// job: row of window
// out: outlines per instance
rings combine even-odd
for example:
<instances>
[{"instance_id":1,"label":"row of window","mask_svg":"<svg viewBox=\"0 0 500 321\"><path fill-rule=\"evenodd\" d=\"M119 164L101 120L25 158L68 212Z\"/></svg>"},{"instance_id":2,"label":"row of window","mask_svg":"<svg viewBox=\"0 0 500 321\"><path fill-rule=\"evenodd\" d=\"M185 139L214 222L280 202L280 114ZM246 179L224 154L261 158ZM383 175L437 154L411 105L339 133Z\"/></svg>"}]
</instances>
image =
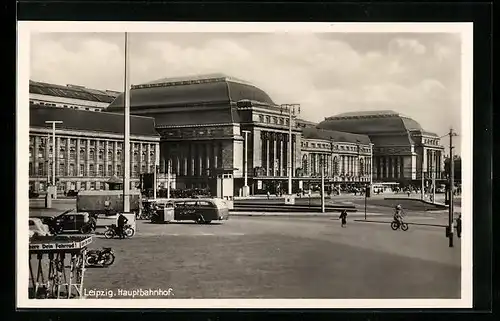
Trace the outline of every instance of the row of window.
<instances>
[{"instance_id":1,"label":"row of window","mask_svg":"<svg viewBox=\"0 0 500 321\"><path fill-rule=\"evenodd\" d=\"M280 125L289 125L289 119L283 118L285 117L269 116L259 115L259 121L262 123L266 123Z\"/></svg>"},{"instance_id":2,"label":"row of window","mask_svg":"<svg viewBox=\"0 0 500 321\"><path fill-rule=\"evenodd\" d=\"M36 101L30 100L30 104L35 104L39 105L57 107L61 107L73 109L77 109L91 111L96 111L98 112L102 110L101 108L97 108L87 107L78 106L62 104L49 103Z\"/></svg>"},{"instance_id":3,"label":"row of window","mask_svg":"<svg viewBox=\"0 0 500 321\"><path fill-rule=\"evenodd\" d=\"M301 147L323 148L325 149L330 148L331 144L327 143L315 143L305 142L301 142ZM334 149L338 149L348 151L357 151L357 146L346 146L342 145L338 146L339 145L333 145ZM369 152L369 149L364 148L360 147L360 152Z\"/></svg>"},{"instance_id":4,"label":"row of window","mask_svg":"<svg viewBox=\"0 0 500 321\"><path fill-rule=\"evenodd\" d=\"M107 169L107 173L104 172L104 166L99 164L96 167L94 164L90 164L88 170L88 175L85 174L85 165L80 163L78 174L78 176L91 176L89 177L98 176L112 176L114 175L119 176L123 175L122 170L122 166L119 164L116 165L116 170L117 171L113 172L113 165L108 165ZM131 173L132 177L137 177L143 173L153 173L156 167L152 164L149 168L149 172L146 165L142 165L139 172L139 165L133 165L131 169ZM71 176L77 176L75 170L75 164L69 164L68 171L67 173L65 163L60 163L59 166L58 176L64 176L62 177ZM35 174L33 162L29 162L29 175L32 176L36 175L39 176L44 176L48 174L46 166L38 166L38 172Z\"/></svg>"},{"instance_id":5,"label":"row of window","mask_svg":"<svg viewBox=\"0 0 500 321\"><path fill-rule=\"evenodd\" d=\"M89 140L90 148L95 148L97 147L103 149L105 148L105 142L101 140L98 141L94 140ZM39 147L45 147L47 143L47 137L39 137L40 139ZM131 143L131 150L139 150L141 143ZM29 143L30 147L33 147L35 142L35 136L30 136ZM77 139L70 139L70 147L76 147L77 143ZM123 142L117 142L117 149L123 149ZM62 138L61 146L66 146L67 138ZM154 150L155 146L154 144L150 144L150 149ZM143 149L146 149L148 145L143 145ZM53 145L50 138L49 146ZM82 143L81 146L85 146L85 143ZM60 147L64 149L66 147Z\"/></svg>"},{"instance_id":6,"label":"row of window","mask_svg":"<svg viewBox=\"0 0 500 321\"><path fill-rule=\"evenodd\" d=\"M439 145L439 140L437 139L424 139L424 144L433 145Z\"/></svg>"},{"instance_id":7,"label":"row of window","mask_svg":"<svg viewBox=\"0 0 500 321\"><path fill-rule=\"evenodd\" d=\"M46 150L40 146L36 157L41 158L45 158ZM67 157L66 150L62 147L59 152L59 159L66 159ZM71 147L69 155L69 159L74 161L76 158L76 150ZM97 154L97 161L104 161L104 150L100 150ZM133 161L139 161L139 152L134 152L130 154ZM95 160L96 156L95 150L91 149L89 152L89 159ZM107 160L109 161L113 161L114 155L113 151L108 151ZM142 162L148 162L147 153L143 151L141 159ZM86 153L84 149L80 149L80 156L81 161L85 159ZM155 153L151 151L149 159L152 163L155 161ZM120 161L122 160L122 152L117 150L117 160ZM33 152L33 148L29 148L29 158L33 159L34 156ZM49 158L53 157L52 156L52 148L49 149Z\"/></svg>"}]
</instances>

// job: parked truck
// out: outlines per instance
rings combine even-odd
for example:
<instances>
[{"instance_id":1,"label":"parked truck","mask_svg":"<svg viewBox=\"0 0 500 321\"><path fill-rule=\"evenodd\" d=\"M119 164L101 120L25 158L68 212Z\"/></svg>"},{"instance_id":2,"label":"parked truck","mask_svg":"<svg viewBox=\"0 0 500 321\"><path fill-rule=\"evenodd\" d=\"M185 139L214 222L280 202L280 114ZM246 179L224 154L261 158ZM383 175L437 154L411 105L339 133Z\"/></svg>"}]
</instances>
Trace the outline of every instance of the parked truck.
<instances>
[{"instance_id":1,"label":"parked truck","mask_svg":"<svg viewBox=\"0 0 500 321\"><path fill-rule=\"evenodd\" d=\"M96 191L92 190L93 191L78 191L76 206L77 208L77 212L86 212L90 214L99 214L109 216L115 215L118 213L123 213L123 190L100 190ZM130 213L140 214L141 208L141 194L139 190L132 190L129 192L130 198Z\"/></svg>"}]
</instances>

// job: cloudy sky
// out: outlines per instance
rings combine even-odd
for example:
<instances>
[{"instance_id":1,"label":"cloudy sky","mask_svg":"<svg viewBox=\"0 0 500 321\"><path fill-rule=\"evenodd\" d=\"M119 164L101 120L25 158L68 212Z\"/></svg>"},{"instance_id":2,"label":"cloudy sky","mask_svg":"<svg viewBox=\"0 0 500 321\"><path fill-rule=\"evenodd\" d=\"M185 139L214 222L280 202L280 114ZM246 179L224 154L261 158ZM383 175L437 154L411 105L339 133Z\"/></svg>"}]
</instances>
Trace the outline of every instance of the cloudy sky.
<instances>
[{"instance_id":1,"label":"cloudy sky","mask_svg":"<svg viewBox=\"0 0 500 321\"><path fill-rule=\"evenodd\" d=\"M131 84L138 84L161 78L210 73L222 73L251 82L268 93L276 103L301 103L302 118L313 121L320 121L329 116L344 112L387 109L396 111L414 118L427 130L444 136L451 126L460 132L460 35L447 33L217 33L134 33L130 35L131 69ZM31 80L60 84L77 84L93 88L123 91L124 33L32 33L31 44Z\"/></svg>"}]
</instances>

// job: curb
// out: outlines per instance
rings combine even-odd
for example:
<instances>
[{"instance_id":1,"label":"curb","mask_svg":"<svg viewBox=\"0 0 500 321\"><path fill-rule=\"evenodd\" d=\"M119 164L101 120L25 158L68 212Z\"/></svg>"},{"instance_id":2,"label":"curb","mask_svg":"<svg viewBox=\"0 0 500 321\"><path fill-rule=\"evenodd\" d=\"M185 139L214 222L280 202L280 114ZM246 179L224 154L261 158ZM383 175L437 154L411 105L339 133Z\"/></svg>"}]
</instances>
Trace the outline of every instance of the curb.
<instances>
[{"instance_id":1,"label":"curb","mask_svg":"<svg viewBox=\"0 0 500 321\"><path fill-rule=\"evenodd\" d=\"M260 212L230 212L230 216L244 216L248 217L253 216L263 217L261 216L270 217L301 217L305 218L310 217L338 217L338 213L331 213L303 212L299 213L301 214L284 213ZM380 216L385 214L367 213L367 216ZM353 214L347 214L353 216L363 216L365 213L359 213Z\"/></svg>"},{"instance_id":2,"label":"curb","mask_svg":"<svg viewBox=\"0 0 500 321\"><path fill-rule=\"evenodd\" d=\"M438 227L447 227L446 225L432 224L421 223L409 222L405 222L406 224L411 225L427 226ZM368 223L382 223L389 224L393 222L391 221L383 221L365 220L356 219L353 221L357 222Z\"/></svg>"}]
</instances>

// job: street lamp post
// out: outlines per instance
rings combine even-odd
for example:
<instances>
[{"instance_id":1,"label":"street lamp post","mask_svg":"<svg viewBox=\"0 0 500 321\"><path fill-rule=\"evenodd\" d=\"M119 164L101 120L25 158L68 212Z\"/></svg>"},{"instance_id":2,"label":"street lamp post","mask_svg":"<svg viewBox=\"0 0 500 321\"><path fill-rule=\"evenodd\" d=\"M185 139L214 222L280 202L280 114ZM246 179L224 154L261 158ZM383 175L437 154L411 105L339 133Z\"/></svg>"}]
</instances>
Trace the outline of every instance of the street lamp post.
<instances>
[{"instance_id":1,"label":"street lamp post","mask_svg":"<svg viewBox=\"0 0 500 321\"><path fill-rule=\"evenodd\" d=\"M250 134L250 131L246 130L241 131L243 132L245 136L244 141L244 179L243 196L245 197L249 196L248 177L248 134Z\"/></svg>"},{"instance_id":2,"label":"street lamp post","mask_svg":"<svg viewBox=\"0 0 500 321\"><path fill-rule=\"evenodd\" d=\"M130 212L130 203L129 199L130 181L130 88L129 60L128 33L125 31L125 40L124 44L125 50L124 81L124 164L123 187L123 209L124 213Z\"/></svg>"},{"instance_id":3,"label":"street lamp post","mask_svg":"<svg viewBox=\"0 0 500 321\"><path fill-rule=\"evenodd\" d=\"M55 199L57 198L56 180L55 175L56 154L56 139L55 134L56 128L56 124L61 124L64 122L62 121L56 120L52 120L50 121L45 121L46 124L52 124L52 146L53 150L52 155L52 187L50 195L51 196Z\"/></svg>"}]
</instances>

